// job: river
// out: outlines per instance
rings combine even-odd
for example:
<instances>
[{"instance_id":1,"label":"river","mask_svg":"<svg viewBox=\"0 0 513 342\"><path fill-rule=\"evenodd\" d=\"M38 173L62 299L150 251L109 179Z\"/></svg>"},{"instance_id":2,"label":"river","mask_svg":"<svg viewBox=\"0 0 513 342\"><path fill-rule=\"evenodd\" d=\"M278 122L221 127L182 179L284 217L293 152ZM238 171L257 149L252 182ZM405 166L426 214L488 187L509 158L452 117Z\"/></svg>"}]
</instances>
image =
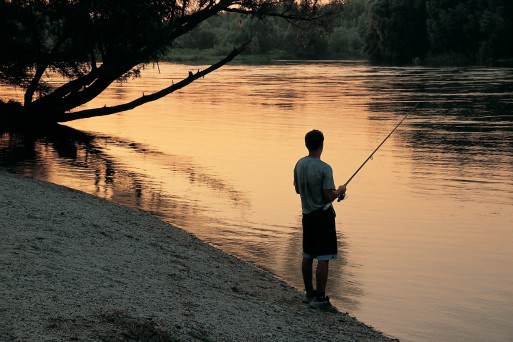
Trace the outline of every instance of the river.
<instances>
[{"instance_id":1,"label":"river","mask_svg":"<svg viewBox=\"0 0 513 342\"><path fill-rule=\"evenodd\" d=\"M306 154L303 135L313 128L323 131L326 139L322 159L332 165L336 184L343 184L406 114L411 114L349 184L346 200L336 204L340 259L331 263L327 292L336 306L389 335L405 341L501 341L513 338L513 68L476 68L378 67L359 62L280 62L270 65L228 65L168 97L125 113L71 122L48 133L0 131L0 166L9 171L78 189L128 206L145 210L232 254L268 270L295 287L303 289L300 267L301 225L300 201L292 186L294 162ZM202 66L163 63L145 68L140 79L114 84L99 98L84 108L120 103L175 83ZM19 98L18 91L2 87L1 94Z\"/></svg>"}]
</instances>

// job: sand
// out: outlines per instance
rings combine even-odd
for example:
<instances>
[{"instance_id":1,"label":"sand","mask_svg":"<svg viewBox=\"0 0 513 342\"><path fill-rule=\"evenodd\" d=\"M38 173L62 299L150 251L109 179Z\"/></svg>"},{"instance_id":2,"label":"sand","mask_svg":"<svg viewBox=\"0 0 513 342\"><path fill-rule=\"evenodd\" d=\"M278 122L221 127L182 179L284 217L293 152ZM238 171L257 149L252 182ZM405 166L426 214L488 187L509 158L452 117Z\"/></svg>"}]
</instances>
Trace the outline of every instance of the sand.
<instances>
[{"instance_id":1,"label":"sand","mask_svg":"<svg viewBox=\"0 0 513 342\"><path fill-rule=\"evenodd\" d=\"M346 313L329 313L313 310L301 302L302 293L268 272L210 246L192 235L148 215L75 190L0 171L0 341L317 341L384 341L390 339Z\"/></svg>"}]
</instances>

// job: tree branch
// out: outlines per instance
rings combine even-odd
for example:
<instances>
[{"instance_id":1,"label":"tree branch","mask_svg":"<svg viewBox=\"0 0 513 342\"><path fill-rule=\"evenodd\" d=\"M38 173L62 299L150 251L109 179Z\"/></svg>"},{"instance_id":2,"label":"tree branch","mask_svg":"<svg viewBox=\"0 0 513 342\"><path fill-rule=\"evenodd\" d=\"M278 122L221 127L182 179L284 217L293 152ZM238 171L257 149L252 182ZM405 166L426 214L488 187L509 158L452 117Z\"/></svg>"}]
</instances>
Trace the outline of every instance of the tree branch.
<instances>
[{"instance_id":1,"label":"tree branch","mask_svg":"<svg viewBox=\"0 0 513 342\"><path fill-rule=\"evenodd\" d=\"M49 55L44 58L43 62L39 63L37 66L35 74L28 87L25 93L24 98L24 105L27 106L31 104L33 99L33 96L35 92L43 74L48 67L50 63L51 59L56 53L69 36L63 36L56 44L49 54Z\"/></svg>"},{"instance_id":2,"label":"tree branch","mask_svg":"<svg viewBox=\"0 0 513 342\"><path fill-rule=\"evenodd\" d=\"M50 103L59 103L62 99L70 94L79 90L80 89L89 85L96 80L103 71L103 65L99 67L92 69L89 73L71 81L63 85L56 89L51 93L42 98L38 99L32 103L32 108L43 108L48 107Z\"/></svg>"},{"instance_id":3,"label":"tree branch","mask_svg":"<svg viewBox=\"0 0 513 342\"><path fill-rule=\"evenodd\" d=\"M155 101L180 89L186 86L223 66L231 61L239 54L246 49L250 42L249 40L248 42L238 48L234 48L232 52L223 59L207 68L199 71L194 74L190 72L188 77L177 83L149 95L144 95L130 102L123 104L109 107L105 107L90 109L69 113L66 113L56 116L56 122L65 122L80 119L108 115L130 110L149 102Z\"/></svg>"}]
</instances>

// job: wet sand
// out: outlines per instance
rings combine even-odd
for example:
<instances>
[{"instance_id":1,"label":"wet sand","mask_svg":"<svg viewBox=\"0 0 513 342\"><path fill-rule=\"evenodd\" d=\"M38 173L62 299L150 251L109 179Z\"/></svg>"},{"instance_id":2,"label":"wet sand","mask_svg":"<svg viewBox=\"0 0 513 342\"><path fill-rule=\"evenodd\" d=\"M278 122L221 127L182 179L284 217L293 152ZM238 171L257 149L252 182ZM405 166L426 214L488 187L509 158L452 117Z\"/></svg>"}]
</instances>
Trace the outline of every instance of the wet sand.
<instances>
[{"instance_id":1,"label":"wet sand","mask_svg":"<svg viewBox=\"0 0 513 342\"><path fill-rule=\"evenodd\" d=\"M7 341L122 341L127 340L150 341L385 341L391 339L346 313L327 313L313 310L301 302L302 293L266 271L223 252L203 242L192 235L148 215L75 190L0 171L0 341Z\"/></svg>"}]
</instances>

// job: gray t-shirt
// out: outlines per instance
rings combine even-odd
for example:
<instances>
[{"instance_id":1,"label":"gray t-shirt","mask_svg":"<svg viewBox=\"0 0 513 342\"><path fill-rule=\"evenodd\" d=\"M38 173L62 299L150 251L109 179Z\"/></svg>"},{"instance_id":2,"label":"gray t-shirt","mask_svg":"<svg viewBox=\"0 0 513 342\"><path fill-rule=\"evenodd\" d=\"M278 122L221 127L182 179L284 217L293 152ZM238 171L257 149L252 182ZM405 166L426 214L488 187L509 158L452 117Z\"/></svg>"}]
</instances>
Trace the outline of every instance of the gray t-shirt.
<instances>
[{"instance_id":1,"label":"gray t-shirt","mask_svg":"<svg viewBox=\"0 0 513 342\"><path fill-rule=\"evenodd\" d=\"M332 169L330 165L317 158L307 157L300 158L294 169L294 185L298 188L301 197L302 209L303 214L309 214L323 207L326 203L323 195L324 189L335 189Z\"/></svg>"}]
</instances>

